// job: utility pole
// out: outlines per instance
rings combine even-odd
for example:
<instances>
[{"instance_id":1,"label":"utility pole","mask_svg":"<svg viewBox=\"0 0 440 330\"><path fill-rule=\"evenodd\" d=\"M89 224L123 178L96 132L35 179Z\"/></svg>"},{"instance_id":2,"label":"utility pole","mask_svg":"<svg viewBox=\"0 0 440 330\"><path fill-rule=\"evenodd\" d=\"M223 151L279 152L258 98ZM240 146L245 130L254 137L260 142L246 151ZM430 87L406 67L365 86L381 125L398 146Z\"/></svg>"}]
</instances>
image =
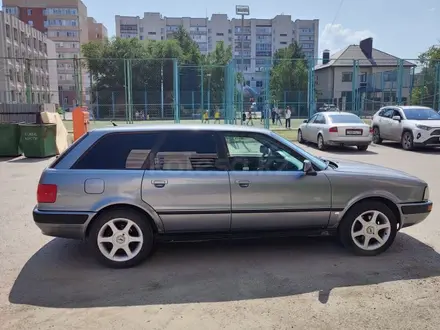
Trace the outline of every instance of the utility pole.
<instances>
[{"instance_id":1,"label":"utility pole","mask_svg":"<svg viewBox=\"0 0 440 330\"><path fill-rule=\"evenodd\" d=\"M242 16L241 17L241 31L240 35L241 39L241 66L239 72L240 72L242 77L241 88L241 118L243 117L243 113L244 109L243 110L244 94L244 83L245 79L244 78L244 34L244 16L249 16L250 14L250 10L248 5L236 5L236 15Z\"/></svg>"}]
</instances>

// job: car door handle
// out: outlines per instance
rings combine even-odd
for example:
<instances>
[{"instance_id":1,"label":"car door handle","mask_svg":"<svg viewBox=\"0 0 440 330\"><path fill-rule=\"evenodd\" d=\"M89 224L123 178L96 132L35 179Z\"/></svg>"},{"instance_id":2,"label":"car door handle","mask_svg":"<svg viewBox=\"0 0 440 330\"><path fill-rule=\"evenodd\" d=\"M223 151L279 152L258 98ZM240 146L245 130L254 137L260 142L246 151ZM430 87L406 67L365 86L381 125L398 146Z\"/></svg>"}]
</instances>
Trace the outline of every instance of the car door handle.
<instances>
[{"instance_id":1,"label":"car door handle","mask_svg":"<svg viewBox=\"0 0 440 330\"><path fill-rule=\"evenodd\" d=\"M162 188L168 183L167 180L153 180L151 181L154 186L158 188Z\"/></svg>"},{"instance_id":2,"label":"car door handle","mask_svg":"<svg viewBox=\"0 0 440 330\"><path fill-rule=\"evenodd\" d=\"M245 180L238 180L237 179L236 184L238 184L240 187L245 188L249 187L250 183L249 181Z\"/></svg>"}]
</instances>

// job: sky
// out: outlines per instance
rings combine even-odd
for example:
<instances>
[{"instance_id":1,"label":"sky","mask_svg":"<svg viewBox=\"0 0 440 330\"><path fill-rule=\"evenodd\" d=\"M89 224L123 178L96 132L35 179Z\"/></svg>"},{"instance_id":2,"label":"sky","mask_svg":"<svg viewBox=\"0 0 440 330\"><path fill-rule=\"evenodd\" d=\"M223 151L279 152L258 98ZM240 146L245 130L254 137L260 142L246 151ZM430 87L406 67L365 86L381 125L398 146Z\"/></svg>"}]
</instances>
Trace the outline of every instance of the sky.
<instances>
[{"instance_id":1,"label":"sky","mask_svg":"<svg viewBox=\"0 0 440 330\"><path fill-rule=\"evenodd\" d=\"M163 16L176 17L205 17L215 13L227 13L230 18L235 17L235 5L250 5L251 18L271 18L278 14L284 14L291 15L293 20L298 19L320 19L319 49L320 53L327 48L333 53L351 44L357 44L366 37L373 37L373 47L402 58L415 59L422 52L428 49L431 45L440 44L440 0L308 0L297 1L281 0L245 0L241 2L229 0L193 0L189 1L169 0L152 1L136 0L130 0L126 2L118 0L108 0L104 2L96 0L83 0L88 8L88 15L105 24L111 36L115 34L115 15L122 15L143 16L143 12L160 12Z\"/></svg>"}]
</instances>

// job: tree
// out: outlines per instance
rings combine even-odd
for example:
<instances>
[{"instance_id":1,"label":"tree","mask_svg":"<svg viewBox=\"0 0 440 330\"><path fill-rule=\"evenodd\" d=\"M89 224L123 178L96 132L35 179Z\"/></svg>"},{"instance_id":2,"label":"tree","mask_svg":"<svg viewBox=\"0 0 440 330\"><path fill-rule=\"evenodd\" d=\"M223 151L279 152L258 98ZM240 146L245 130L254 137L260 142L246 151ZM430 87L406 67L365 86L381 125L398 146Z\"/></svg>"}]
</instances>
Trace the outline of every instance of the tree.
<instances>
[{"instance_id":1,"label":"tree","mask_svg":"<svg viewBox=\"0 0 440 330\"><path fill-rule=\"evenodd\" d=\"M204 62L205 72L204 83L210 91L211 98L211 102L215 104L219 104L223 102L223 99L225 91L225 86L226 84L225 79L226 69L228 64L232 59L232 50L231 46L225 47L224 42L222 41L216 44L215 50L206 57Z\"/></svg>"},{"instance_id":2,"label":"tree","mask_svg":"<svg viewBox=\"0 0 440 330\"><path fill-rule=\"evenodd\" d=\"M271 96L274 102L284 100L284 92L288 92L286 100L288 102L298 102L297 97L298 93L294 93L307 91L308 85L308 64L305 56L301 48L297 42L293 42L288 47L277 50L274 55L274 64L271 70L270 77L270 90Z\"/></svg>"},{"instance_id":3,"label":"tree","mask_svg":"<svg viewBox=\"0 0 440 330\"><path fill-rule=\"evenodd\" d=\"M411 104L416 105L421 105L436 108L439 106L440 93L440 46L432 46L425 52L419 56L419 60L422 65L422 70L414 74L414 87L411 94Z\"/></svg>"}]
</instances>

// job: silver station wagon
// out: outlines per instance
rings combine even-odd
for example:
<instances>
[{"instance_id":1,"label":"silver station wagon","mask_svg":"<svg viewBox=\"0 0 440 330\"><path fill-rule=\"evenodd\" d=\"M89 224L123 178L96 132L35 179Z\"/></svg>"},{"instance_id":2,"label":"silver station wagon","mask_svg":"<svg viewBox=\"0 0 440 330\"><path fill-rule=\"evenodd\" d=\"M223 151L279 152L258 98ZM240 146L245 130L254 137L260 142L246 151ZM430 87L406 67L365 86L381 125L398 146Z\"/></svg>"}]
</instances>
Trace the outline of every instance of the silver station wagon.
<instances>
[{"instance_id":1,"label":"silver station wagon","mask_svg":"<svg viewBox=\"0 0 440 330\"><path fill-rule=\"evenodd\" d=\"M367 256L376 255L390 248L399 229L419 223L428 216L432 208L428 186L424 181L399 171L363 163L329 160L313 156L289 141L268 130L224 125L189 126L185 125L149 126L135 127L114 127L94 130L84 135L59 157L43 172L38 185L37 198L38 203L33 211L34 221L45 235L86 240L95 257L109 267L119 268L135 266L144 260L151 252L156 241L203 240L216 238L261 237L268 235L337 235L344 246L356 254Z\"/></svg>"}]
</instances>

